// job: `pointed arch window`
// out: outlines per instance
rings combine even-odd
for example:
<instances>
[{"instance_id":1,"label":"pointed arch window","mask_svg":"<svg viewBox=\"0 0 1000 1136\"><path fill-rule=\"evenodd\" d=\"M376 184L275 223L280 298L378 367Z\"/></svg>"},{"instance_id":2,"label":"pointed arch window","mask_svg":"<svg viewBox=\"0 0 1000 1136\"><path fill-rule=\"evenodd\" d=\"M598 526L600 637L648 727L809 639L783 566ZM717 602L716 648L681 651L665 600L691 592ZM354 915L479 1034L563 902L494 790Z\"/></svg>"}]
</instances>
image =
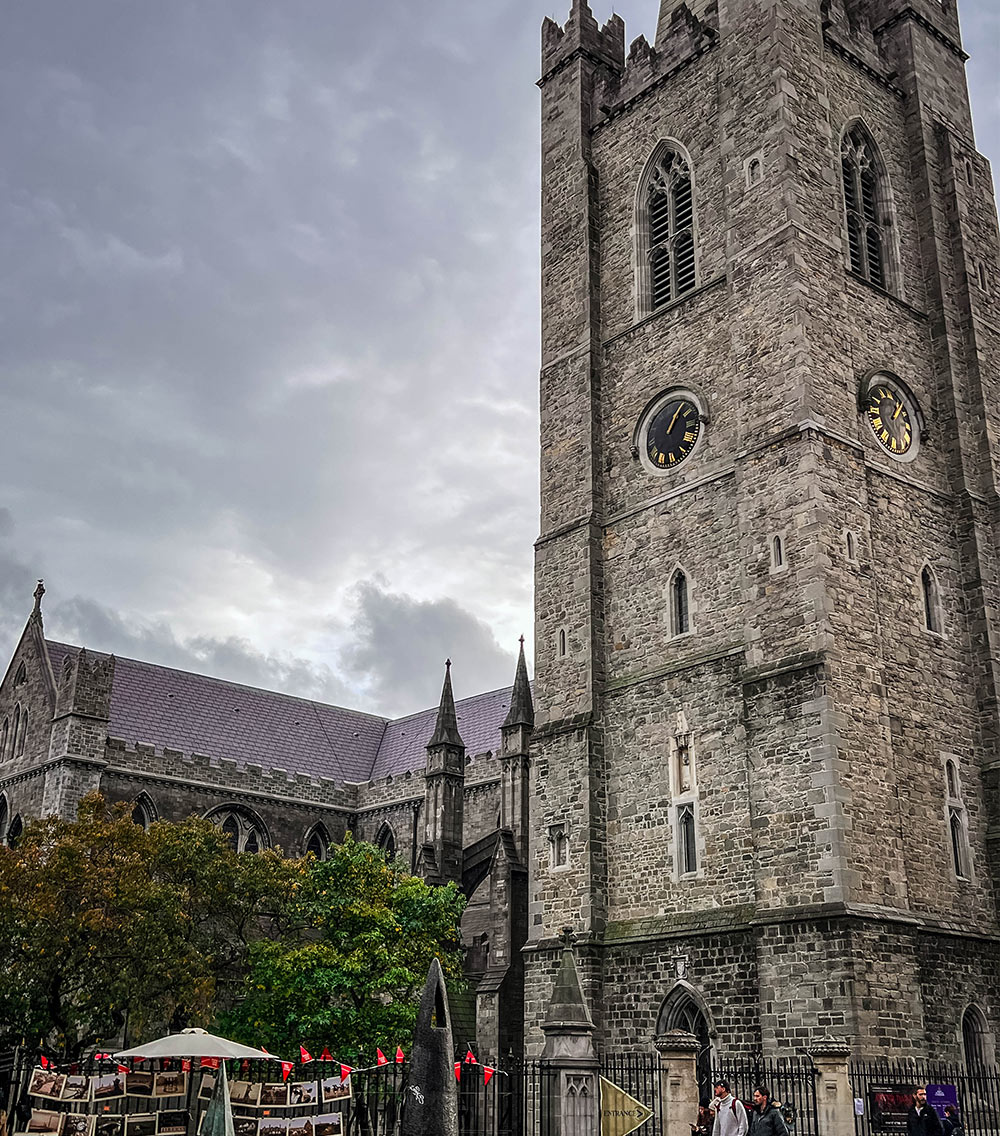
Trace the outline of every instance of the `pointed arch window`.
<instances>
[{"instance_id":1,"label":"pointed arch window","mask_svg":"<svg viewBox=\"0 0 1000 1136\"><path fill-rule=\"evenodd\" d=\"M305 849L306 853L313 855L317 861L325 861L329 854L329 840L325 828L322 824L316 824L308 835Z\"/></svg>"},{"instance_id":2,"label":"pointed arch window","mask_svg":"<svg viewBox=\"0 0 1000 1136\"><path fill-rule=\"evenodd\" d=\"M5 839L7 846L11 848L15 848L23 833L23 823L20 815L18 813L10 822L7 828Z\"/></svg>"},{"instance_id":3,"label":"pointed arch window","mask_svg":"<svg viewBox=\"0 0 1000 1136\"><path fill-rule=\"evenodd\" d=\"M0 762L8 757L8 747L10 728L10 721L9 717L5 717L0 732Z\"/></svg>"},{"instance_id":4,"label":"pointed arch window","mask_svg":"<svg viewBox=\"0 0 1000 1136\"><path fill-rule=\"evenodd\" d=\"M673 637L690 633L690 611L689 584L687 576L683 570L678 567L670 583L670 629Z\"/></svg>"},{"instance_id":5,"label":"pointed arch window","mask_svg":"<svg viewBox=\"0 0 1000 1136\"><path fill-rule=\"evenodd\" d=\"M942 624L939 600L939 593L936 577L929 565L925 565L921 572L920 580L924 625L926 630L936 634L941 634Z\"/></svg>"},{"instance_id":6,"label":"pointed arch window","mask_svg":"<svg viewBox=\"0 0 1000 1136\"><path fill-rule=\"evenodd\" d=\"M948 758L945 763L945 784L947 807L948 836L953 868L956 877L969 880L972 876L966 812L962 798L958 769L954 759Z\"/></svg>"},{"instance_id":7,"label":"pointed arch window","mask_svg":"<svg viewBox=\"0 0 1000 1136\"><path fill-rule=\"evenodd\" d=\"M385 854L386 859L390 861L394 859L396 854L396 841L395 834L391 826L387 823L383 822L376 835L375 843Z\"/></svg>"},{"instance_id":8,"label":"pointed arch window","mask_svg":"<svg viewBox=\"0 0 1000 1136\"><path fill-rule=\"evenodd\" d=\"M695 807L693 803L689 802L677 807L677 840L678 874L683 875L694 874L698 869L697 842Z\"/></svg>"},{"instance_id":9,"label":"pointed arch window","mask_svg":"<svg viewBox=\"0 0 1000 1136\"><path fill-rule=\"evenodd\" d=\"M146 830L156 820L156 811L151 799L146 792L142 792L135 800L132 812L132 821Z\"/></svg>"},{"instance_id":10,"label":"pointed arch window","mask_svg":"<svg viewBox=\"0 0 1000 1136\"><path fill-rule=\"evenodd\" d=\"M652 158L643 177L638 198L639 222L637 229L640 241L639 257L641 309L645 312L652 312L677 299L696 286L697 277L693 187L689 161L679 150L667 144L662 144Z\"/></svg>"},{"instance_id":11,"label":"pointed arch window","mask_svg":"<svg viewBox=\"0 0 1000 1136\"><path fill-rule=\"evenodd\" d=\"M9 815L9 809L6 796L0 793L0 845L5 842L7 824Z\"/></svg>"},{"instance_id":12,"label":"pointed arch window","mask_svg":"<svg viewBox=\"0 0 1000 1136\"><path fill-rule=\"evenodd\" d=\"M860 122L844 135L842 146L842 175L851 271L884 290L889 288L888 244L887 228L888 206L887 185L880 156L874 140Z\"/></svg>"},{"instance_id":13,"label":"pointed arch window","mask_svg":"<svg viewBox=\"0 0 1000 1136\"><path fill-rule=\"evenodd\" d=\"M29 714L26 707L21 715L20 731L20 735L17 743L16 756L22 756L25 750L27 729L28 728Z\"/></svg>"},{"instance_id":14,"label":"pointed arch window","mask_svg":"<svg viewBox=\"0 0 1000 1136\"><path fill-rule=\"evenodd\" d=\"M973 1004L966 1009L962 1019L962 1046L966 1067L973 1068L979 1066L993 1066L995 1059L995 1045L994 1038L990 1031L985 1017L979 1007Z\"/></svg>"},{"instance_id":15,"label":"pointed arch window","mask_svg":"<svg viewBox=\"0 0 1000 1136\"><path fill-rule=\"evenodd\" d=\"M212 810L205 816L223 831L235 851L241 852L255 853L270 847L270 840L263 822L259 816L247 807L239 805L229 805Z\"/></svg>"}]
</instances>

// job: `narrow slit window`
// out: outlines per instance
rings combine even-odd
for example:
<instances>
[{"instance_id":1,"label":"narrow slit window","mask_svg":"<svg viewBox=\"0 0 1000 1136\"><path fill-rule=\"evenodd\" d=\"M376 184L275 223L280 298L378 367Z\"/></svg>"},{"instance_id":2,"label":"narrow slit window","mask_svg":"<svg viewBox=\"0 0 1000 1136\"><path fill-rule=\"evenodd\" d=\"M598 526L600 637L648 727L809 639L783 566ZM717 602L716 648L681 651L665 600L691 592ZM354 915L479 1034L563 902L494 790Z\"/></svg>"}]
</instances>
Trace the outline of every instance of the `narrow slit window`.
<instances>
[{"instance_id":1,"label":"narrow slit window","mask_svg":"<svg viewBox=\"0 0 1000 1136\"><path fill-rule=\"evenodd\" d=\"M964 878L968 876L968 869L964 827L961 809L952 806L949 810L949 824L953 864L956 875Z\"/></svg>"},{"instance_id":2,"label":"narrow slit window","mask_svg":"<svg viewBox=\"0 0 1000 1136\"><path fill-rule=\"evenodd\" d=\"M567 652L567 638L565 630L561 629L558 633L558 654L561 658L566 656Z\"/></svg>"},{"instance_id":3,"label":"narrow slit window","mask_svg":"<svg viewBox=\"0 0 1000 1136\"><path fill-rule=\"evenodd\" d=\"M687 577L683 571L678 570L675 574L671 587L672 629L675 636L686 634L690 629L689 591Z\"/></svg>"},{"instance_id":4,"label":"narrow slit window","mask_svg":"<svg viewBox=\"0 0 1000 1136\"><path fill-rule=\"evenodd\" d=\"M26 708L21 717L20 736L17 748L17 756L22 756L25 750L27 729L29 720L29 713Z\"/></svg>"},{"instance_id":5,"label":"narrow slit window","mask_svg":"<svg viewBox=\"0 0 1000 1136\"><path fill-rule=\"evenodd\" d=\"M853 532L849 531L846 534L846 550L848 559L852 561L856 559L856 541Z\"/></svg>"},{"instance_id":6,"label":"narrow slit window","mask_svg":"<svg viewBox=\"0 0 1000 1136\"><path fill-rule=\"evenodd\" d=\"M780 535L775 535L772 541L772 560L774 568L781 568L784 564L783 543Z\"/></svg>"},{"instance_id":7,"label":"narrow slit window","mask_svg":"<svg viewBox=\"0 0 1000 1136\"><path fill-rule=\"evenodd\" d=\"M677 814L679 864L680 874L685 875L696 872L698 867L697 858L697 846L694 809L694 804L685 804L678 807Z\"/></svg>"},{"instance_id":8,"label":"narrow slit window","mask_svg":"<svg viewBox=\"0 0 1000 1136\"><path fill-rule=\"evenodd\" d=\"M564 825L555 825L550 827L549 837L550 843L550 860L552 868L562 868L568 866L568 839Z\"/></svg>"},{"instance_id":9,"label":"narrow slit window","mask_svg":"<svg viewBox=\"0 0 1000 1136\"><path fill-rule=\"evenodd\" d=\"M923 604L923 610L925 629L934 633L941 633L941 624L938 600L938 591L935 576L929 567L924 567L921 573L921 588Z\"/></svg>"}]
</instances>

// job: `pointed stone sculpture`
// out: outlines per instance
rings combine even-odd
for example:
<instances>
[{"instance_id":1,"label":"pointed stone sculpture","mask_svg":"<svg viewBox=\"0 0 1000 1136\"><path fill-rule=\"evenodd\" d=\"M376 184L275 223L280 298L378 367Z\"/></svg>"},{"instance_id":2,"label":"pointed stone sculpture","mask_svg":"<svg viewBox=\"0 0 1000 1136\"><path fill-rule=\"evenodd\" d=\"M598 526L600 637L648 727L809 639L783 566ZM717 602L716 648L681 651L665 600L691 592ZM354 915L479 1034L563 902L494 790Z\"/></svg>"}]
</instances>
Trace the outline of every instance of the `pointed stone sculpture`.
<instances>
[{"instance_id":1,"label":"pointed stone sculpture","mask_svg":"<svg viewBox=\"0 0 1000 1136\"><path fill-rule=\"evenodd\" d=\"M440 963L435 957L431 964L421 1001L414 1037L409 1080L403 1106L400 1136L458 1136L458 1106L457 1083L454 1071L454 1050L447 993Z\"/></svg>"},{"instance_id":2,"label":"pointed stone sculpture","mask_svg":"<svg viewBox=\"0 0 1000 1136\"><path fill-rule=\"evenodd\" d=\"M220 1063L213 1091L200 1131L200 1136L235 1136L231 1103L226 1071L225 1061Z\"/></svg>"}]
</instances>

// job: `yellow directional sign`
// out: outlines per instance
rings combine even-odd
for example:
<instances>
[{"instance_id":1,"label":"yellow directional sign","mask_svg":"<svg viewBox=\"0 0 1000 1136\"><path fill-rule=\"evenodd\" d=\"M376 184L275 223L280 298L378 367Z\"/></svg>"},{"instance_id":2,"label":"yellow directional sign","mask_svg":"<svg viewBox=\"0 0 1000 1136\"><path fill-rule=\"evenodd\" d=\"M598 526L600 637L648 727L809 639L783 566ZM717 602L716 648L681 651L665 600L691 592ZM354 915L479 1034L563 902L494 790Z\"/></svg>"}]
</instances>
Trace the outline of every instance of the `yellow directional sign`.
<instances>
[{"instance_id":1,"label":"yellow directional sign","mask_svg":"<svg viewBox=\"0 0 1000 1136\"><path fill-rule=\"evenodd\" d=\"M618 1086L601 1076L600 1088L601 1136L626 1136L634 1131L652 1117L652 1110L631 1096Z\"/></svg>"}]
</instances>

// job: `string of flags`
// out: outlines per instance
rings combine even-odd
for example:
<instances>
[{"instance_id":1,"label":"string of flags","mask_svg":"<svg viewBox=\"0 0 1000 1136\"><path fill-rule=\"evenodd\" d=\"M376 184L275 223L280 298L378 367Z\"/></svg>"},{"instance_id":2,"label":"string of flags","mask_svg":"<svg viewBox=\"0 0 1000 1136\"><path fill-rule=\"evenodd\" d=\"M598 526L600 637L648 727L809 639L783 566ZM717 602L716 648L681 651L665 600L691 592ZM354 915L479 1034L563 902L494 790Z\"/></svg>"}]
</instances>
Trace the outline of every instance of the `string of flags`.
<instances>
[{"instance_id":1,"label":"string of flags","mask_svg":"<svg viewBox=\"0 0 1000 1136\"><path fill-rule=\"evenodd\" d=\"M354 1073L367 1073L392 1063L402 1065L406 1059L402 1046L397 1046L393 1063L380 1048L376 1048L377 1064L363 1068L354 1067L335 1060L325 1045L318 1061L339 1065L342 1084ZM461 1081L463 1065L470 1065L483 1070L484 1086L488 1085L494 1074L508 1075L502 1070L479 1062L471 1048L467 1047L466 1057L454 1063L455 1080ZM203 1057L198 1060L202 1069L219 1069L221 1058ZM299 1044L301 1066L317 1061L304 1046ZM295 1062L281 1061L282 1079L285 1083L295 1067ZM41 1068L55 1070L55 1065L44 1055L39 1056ZM111 1053L94 1053L94 1059L100 1061L113 1060ZM184 1072L191 1072L192 1059L181 1059L181 1067ZM118 1063L117 1068L120 1073L129 1073L129 1067ZM133 1063L145 1062L145 1057L134 1057ZM245 1072L249 1066L249 1062L245 1059L241 1066ZM260 1046L262 1052L269 1053L265 1046Z\"/></svg>"}]
</instances>

